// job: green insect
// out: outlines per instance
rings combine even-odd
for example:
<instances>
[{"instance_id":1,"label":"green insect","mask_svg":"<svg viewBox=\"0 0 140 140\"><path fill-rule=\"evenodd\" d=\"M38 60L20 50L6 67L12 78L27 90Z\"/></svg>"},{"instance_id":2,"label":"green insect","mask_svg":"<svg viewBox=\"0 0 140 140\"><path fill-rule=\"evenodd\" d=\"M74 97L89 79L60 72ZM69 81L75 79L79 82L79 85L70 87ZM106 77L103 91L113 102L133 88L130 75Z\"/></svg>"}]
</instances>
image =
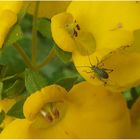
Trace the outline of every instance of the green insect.
<instances>
[{"instance_id":1,"label":"green insect","mask_svg":"<svg viewBox=\"0 0 140 140\"><path fill-rule=\"evenodd\" d=\"M99 61L97 57L96 56L97 61L97 65L93 65L91 62L89 55L88 54L89 63L90 61L90 66L77 66L80 67L87 67L91 69L91 71L84 71L87 73L93 73L94 71L94 75L90 77L94 79L96 77L100 80L104 82L104 86L105 85L107 84L106 80L109 79L109 73L113 72L113 70L112 69L108 69L101 67L104 65L102 61L100 63Z\"/></svg>"}]
</instances>

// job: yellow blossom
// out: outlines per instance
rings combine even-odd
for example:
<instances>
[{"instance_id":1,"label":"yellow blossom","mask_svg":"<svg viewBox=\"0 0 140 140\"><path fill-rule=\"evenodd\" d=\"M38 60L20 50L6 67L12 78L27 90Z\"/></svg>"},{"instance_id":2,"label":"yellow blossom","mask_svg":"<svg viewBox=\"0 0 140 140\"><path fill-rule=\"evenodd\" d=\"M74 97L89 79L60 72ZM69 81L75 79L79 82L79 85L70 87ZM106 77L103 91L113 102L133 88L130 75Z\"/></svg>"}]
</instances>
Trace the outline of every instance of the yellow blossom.
<instances>
[{"instance_id":1,"label":"yellow blossom","mask_svg":"<svg viewBox=\"0 0 140 140\"><path fill-rule=\"evenodd\" d=\"M131 132L130 130L131 134L130 132L130 138L134 138L132 139L136 138L139 139L140 137L140 97L139 97L132 106L132 108L130 110L131 119L132 123Z\"/></svg>"},{"instance_id":2,"label":"yellow blossom","mask_svg":"<svg viewBox=\"0 0 140 140\"><path fill-rule=\"evenodd\" d=\"M12 26L16 23L17 19L17 14L19 11L22 5L22 2L16 2L10 1L12 2L5 1L1 1L0 4L0 21L1 19L0 26L0 48L1 48L4 42L6 37Z\"/></svg>"},{"instance_id":3,"label":"yellow blossom","mask_svg":"<svg viewBox=\"0 0 140 140\"><path fill-rule=\"evenodd\" d=\"M127 137L130 127L130 122L129 113L127 108L126 103L123 97L120 93L113 93L107 90L103 87L97 87L92 85L87 82L83 82L76 85L67 93L61 86L55 85L48 86L36 92L26 99L23 109L24 109L25 119L17 119L11 123L3 130L1 134L1 138L123 138Z\"/></svg>"},{"instance_id":4,"label":"yellow blossom","mask_svg":"<svg viewBox=\"0 0 140 140\"><path fill-rule=\"evenodd\" d=\"M115 90L122 91L126 89L139 84L140 82L140 76L139 72L140 68L140 63L139 46L134 45L134 32L140 28L140 19L139 15L140 11L140 4L136 2L93 2L72 2L67 9L67 12L61 13L53 17L51 21L52 34L55 41L59 47L65 51L69 51L72 52L72 57L75 65L79 73L88 81L94 85L104 85L111 90ZM104 73L106 73L107 77Z\"/></svg>"},{"instance_id":5,"label":"yellow blossom","mask_svg":"<svg viewBox=\"0 0 140 140\"><path fill-rule=\"evenodd\" d=\"M14 99L2 99L4 100L0 100L0 112L3 111L6 113L7 113L10 108L14 105L15 101ZM3 129L13 121L13 117L8 116L6 115L1 125L0 126L1 129Z\"/></svg>"},{"instance_id":6,"label":"yellow blossom","mask_svg":"<svg viewBox=\"0 0 140 140\"><path fill-rule=\"evenodd\" d=\"M0 112L2 110L6 112L12 107L10 106L13 106L15 102L15 99L2 99L4 100L0 100Z\"/></svg>"},{"instance_id":7,"label":"yellow blossom","mask_svg":"<svg viewBox=\"0 0 140 140\"><path fill-rule=\"evenodd\" d=\"M41 91L38 91L33 94L29 97L28 98L25 103L23 109L25 117L29 120L33 120L36 116L47 103L54 102L58 102L62 100L63 101L66 97L67 93L65 89L59 86L56 85L52 85L41 89ZM35 102L36 104L33 103ZM30 105L30 109L29 107Z\"/></svg>"},{"instance_id":8,"label":"yellow blossom","mask_svg":"<svg viewBox=\"0 0 140 140\"><path fill-rule=\"evenodd\" d=\"M50 18L56 14L61 12L65 11L70 2L70 1L65 2L67 1L41 1L39 7L39 11L38 16L41 17L45 17ZM33 14L35 5L35 2L27 2L25 3L30 5L29 6L28 12L31 14Z\"/></svg>"}]
</instances>

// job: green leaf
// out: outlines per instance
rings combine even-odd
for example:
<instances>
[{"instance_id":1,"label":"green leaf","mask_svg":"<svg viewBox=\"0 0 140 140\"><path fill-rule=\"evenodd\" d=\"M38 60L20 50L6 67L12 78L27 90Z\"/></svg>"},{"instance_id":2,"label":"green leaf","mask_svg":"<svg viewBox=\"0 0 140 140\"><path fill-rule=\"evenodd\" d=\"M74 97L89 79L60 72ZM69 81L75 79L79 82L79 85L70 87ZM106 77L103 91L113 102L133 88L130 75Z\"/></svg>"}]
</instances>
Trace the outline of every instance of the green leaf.
<instances>
[{"instance_id":1,"label":"green leaf","mask_svg":"<svg viewBox=\"0 0 140 140\"><path fill-rule=\"evenodd\" d=\"M18 79L11 85L13 86L11 86L7 89L5 90L3 95L8 98L12 98L17 96L18 95L19 95L23 92L25 88L24 81L20 79Z\"/></svg>"},{"instance_id":2,"label":"green leaf","mask_svg":"<svg viewBox=\"0 0 140 140\"><path fill-rule=\"evenodd\" d=\"M22 8L18 14L18 23L20 23L22 21L26 14L28 9L31 4L32 3L27 3L29 4L25 4L24 8Z\"/></svg>"},{"instance_id":3,"label":"green leaf","mask_svg":"<svg viewBox=\"0 0 140 140\"><path fill-rule=\"evenodd\" d=\"M77 77L66 77L68 78L64 78L59 80L54 83L57 84L63 87L68 91L71 89L77 80Z\"/></svg>"},{"instance_id":4,"label":"green leaf","mask_svg":"<svg viewBox=\"0 0 140 140\"><path fill-rule=\"evenodd\" d=\"M7 115L18 118L24 118L23 109L23 105L26 99L25 98L21 100L16 102L10 109L7 113Z\"/></svg>"},{"instance_id":5,"label":"green leaf","mask_svg":"<svg viewBox=\"0 0 140 140\"><path fill-rule=\"evenodd\" d=\"M0 65L0 78L2 81L5 76L7 71L8 66L7 68L7 65Z\"/></svg>"},{"instance_id":6,"label":"green leaf","mask_svg":"<svg viewBox=\"0 0 140 140\"><path fill-rule=\"evenodd\" d=\"M56 51L57 56L65 63L69 62L71 60L72 54L72 53L64 51L58 47L56 46L58 45L54 45L54 47Z\"/></svg>"},{"instance_id":7,"label":"green leaf","mask_svg":"<svg viewBox=\"0 0 140 140\"><path fill-rule=\"evenodd\" d=\"M124 92L123 95L127 102L128 109L129 108L131 108L139 96L139 95L136 88L131 88L131 89Z\"/></svg>"},{"instance_id":8,"label":"green leaf","mask_svg":"<svg viewBox=\"0 0 140 140\"><path fill-rule=\"evenodd\" d=\"M3 87L3 82L0 82L0 101L2 99Z\"/></svg>"},{"instance_id":9,"label":"green leaf","mask_svg":"<svg viewBox=\"0 0 140 140\"><path fill-rule=\"evenodd\" d=\"M140 86L138 86L135 88L138 95L140 95Z\"/></svg>"},{"instance_id":10,"label":"green leaf","mask_svg":"<svg viewBox=\"0 0 140 140\"><path fill-rule=\"evenodd\" d=\"M2 81L6 81L14 78L17 77L17 74L12 75L8 76L7 76L2 79Z\"/></svg>"},{"instance_id":11,"label":"green leaf","mask_svg":"<svg viewBox=\"0 0 140 140\"><path fill-rule=\"evenodd\" d=\"M0 124L2 124L2 123L5 118L5 112L2 110L0 113Z\"/></svg>"},{"instance_id":12,"label":"green leaf","mask_svg":"<svg viewBox=\"0 0 140 140\"><path fill-rule=\"evenodd\" d=\"M39 19L37 22L37 29L43 36L48 38L52 38L51 27L51 22L49 20L45 19Z\"/></svg>"},{"instance_id":13,"label":"green leaf","mask_svg":"<svg viewBox=\"0 0 140 140\"><path fill-rule=\"evenodd\" d=\"M6 43L6 45L11 45L19 40L21 40L23 37L23 35L20 25L19 26L18 24L14 26L11 31L9 35L8 36Z\"/></svg>"},{"instance_id":14,"label":"green leaf","mask_svg":"<svg viewBox=\"0 0 140 140\"><path fill-rule=\"evenodd\" d=\"M131 90L126 90L128 91L124 91L122 95L123 95L127 102L128 101L132 100Z\"/></svg>"},{"instance_id":15,"label":"green leaf","mask_svg":"<svg viewBox=\"0 0 140 140\"><path fill-rule=\"evenodd\" d=\"M139 96L135 88L131 88L131 94L134 102Z\"/></svg>"},{"instance_id":16,"label":"green leaf","mask_svg":"<svg viewBox=\"0 0 140 140\"><path fill-rule=\"evenodd\" d=\"M18 22L20 23L24 17L26 15L27 11L26 9L22 9L20 12L19 14L18 12Z\"/></svg>"},{"instance_id":17,"label":"green leaf","mask_svg":"<svg viewBox=\"0 0 140 140\"><path fill-rule=\"evenodd\" d=\"M47 79L41 74L42 73L32 71L28 69L26 69L25 72L25 84L27 91L31 94L39 90L47 85L48 83Z\"/></svg>"}]
</instances>

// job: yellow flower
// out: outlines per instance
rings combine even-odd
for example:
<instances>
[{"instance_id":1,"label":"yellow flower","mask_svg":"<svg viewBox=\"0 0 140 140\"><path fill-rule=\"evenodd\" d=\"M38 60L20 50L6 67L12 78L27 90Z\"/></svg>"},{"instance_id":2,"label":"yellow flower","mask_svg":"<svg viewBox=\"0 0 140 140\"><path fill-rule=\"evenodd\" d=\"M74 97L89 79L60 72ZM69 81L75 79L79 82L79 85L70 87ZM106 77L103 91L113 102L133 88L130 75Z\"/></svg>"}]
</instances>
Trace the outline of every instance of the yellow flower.
<instances>
[{"instance_id":1,"label":"yellow flower","mask_svg":"<svg viewBox=\"0 0 140 140\"><path fill-rule=\"evenodd\" d=\"M15 99L2 99L4 100L0 100L0 112L2 110L6 112L12 107L10 106L13 106L15 102Z\"/></svg>"},{"instance_id":2,"label":"yellow flower","mask_svg":"<svg viewBox=\"0 0 140 140\"><path fill-rule=\"evenodd\" d=\"M1 1L0 4L0 21L1 19L0 26L0 48L1 48L4 42L6 37L12 26L16 23L17 19L17 14L19 11L22 5L22 2L18 2L10 1L12 2L8 1L10 2L6 1Z\"/></svg>"},{"instance_id":3,"label":"yellow flower","mask_svg":"<svg viewBox=\"0 0 140 140\"><path fill-rule=\"evenodd\" d=\"M50 2L45 1L41 1L39 7L39 11L38 16L41 17L45 17L50 18L56 14L61 12L65 11L70 2L69 1L65 2L67 1L48 1ZM26 4L29 4L29 7L28 12L31 14L35 13L34 12L35 2L26 2Z\"/></svg>"},{"instance_id":4,"label":"yellow flower","mask_svg":"<svg viewBox=\"0 0 140 140\"><path fill-rule=\"evenodd\" d=\"M4 111L6 114L10 108L14 105L15 101L14 99L2 99L4 100L0 100L0 112ZM0 128L3 129L13 121L13 117L8 116L6 115L2 123L1 125L0 123Z\"/></svg>"},{"instance_id":5,"label":"yellow flower","mask_svg":"<svg viewBox=\"0 0 140 140\"><path fill-rule=\"evenodd\" d=\"M41 115L45 115L43 114L47 108L44 108L44 106L49 104L51 102L64 102L62 101L66 98L67 94L67 91L63 88L57 85L52 85L41 89L41 91L38 91L33 94L29 97L27 99L24 105L23 109L25 117L29 120L31 120L35 119L36 116L40 113ZM29 107L30 105L30 109Z\"/></svg>"},{"instance_id":6,"label":"yellow flower","mask_svg":"<svg viewBox=\"0 0 140 140\"><path fill-rule=\"evenodd\" d=\"M110 92L103 87L97 87L90 84L86 82L81 83L76 85L67 93L62 87L55 85L48 86L33 94L26 100L23 108L26 119L17 119L11 123L3 130L1 134L1 138L125 138L129 132L130 126L130 122L129 113L124 99L120 93L114 93Z\"/></svg>"},{"instance_id":7,"label":"yellow flower","mask_svg":"<svg viewBox=\"0 0 140 140\"><path fill-rule=\"evenodd\" d=\"M134 138L132 139L136 138L140 138L140 97L139 97L132 106L132 108L130 110L131 119L132 123L132 127L130 133L131 131L130 135L130 138Z\"/></svg>"},{"instance_id":8,"label":"yellow flower","mask_svg":"<svg viewBox=\"0 0 140 140\"><path fill-rule=\"evenodd\" d=\"M72 57L75 65L79 73L88 81L94 85L104 85L112 90L117 90L121 91L136 85L140 84L140 76L139 72L140 68L140 63L139 46L134 45L134 31L140 29L140 19L139 15L140 11L140 4L135 2L93 2L71 2L66 12L56 15L52 19L51 25L53 38L59 47L65 51L69 51L72 52Z\"/></svg>"},{"instance_id":9,"label":"yellow flower","mask_svg":"<svg viewBox=\"0 0 140 140\"><path fill-rule=\"evenodd\" d=\"M1 19L0 26L0 48L2 48L2 46L8 33L13 25L17 22L17 15L22 7L22 5L24 9L29 3L29 10L28 12L32 14L34 9L35 3L36 2L24 2L24 4L23 6L23 2L13 1L1 1L0 4L0 21ZM40 4L39 13L39 17L46 17L50 18L57 13L64 11L70 2L41 2Z\"/></svg>"},{"instance_id":10,"label":"yellow flower","mask_svg":"<svg viewBox=\"0 0 140 140\"><path fill-rule=\"evenodd\" d=\"M16 119L13 121L6 127L4 129L1 133L0 136L1 140L3 138L30 138L30 134L29 130L30 122L24 119Z\"/></svg>"}]
</instances>

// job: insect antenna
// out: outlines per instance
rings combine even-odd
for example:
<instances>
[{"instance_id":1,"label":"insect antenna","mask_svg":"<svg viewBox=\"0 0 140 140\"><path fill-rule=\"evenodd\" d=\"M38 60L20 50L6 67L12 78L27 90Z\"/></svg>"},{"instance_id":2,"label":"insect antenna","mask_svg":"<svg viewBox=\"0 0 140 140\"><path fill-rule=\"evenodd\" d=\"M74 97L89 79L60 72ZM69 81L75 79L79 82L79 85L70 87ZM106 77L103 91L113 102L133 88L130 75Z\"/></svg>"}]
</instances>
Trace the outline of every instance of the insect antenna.
<instances>
[{"instance_id":1,"label":"insect antenna","mask_svg":"<svg viewBox=\"0 0 140 140\"><path fill-rule=\"evenodd\" d=\"M85 67L92 68L90 66L75 66L78 67Z\"/></svg>"},{"instance_id":2,"label":"insect antenna","mask_svg":"<svg viewBox=\"0 0 140 140\"><path fill-rule=\"evenodd\" d=\"M97 67L100 63L98 57L96 55L97 65Z\"/></svg>"},{"instance_id":3,"label":"insect antenna","mask_svg":"<svg viewBox=\"0 0 140 140\"><path fill-rule=\"evenodd\" d=\"M90 59L88 52L87 51L87 55L91 66L93 66Z\"/></svg>"}]
</instances>

